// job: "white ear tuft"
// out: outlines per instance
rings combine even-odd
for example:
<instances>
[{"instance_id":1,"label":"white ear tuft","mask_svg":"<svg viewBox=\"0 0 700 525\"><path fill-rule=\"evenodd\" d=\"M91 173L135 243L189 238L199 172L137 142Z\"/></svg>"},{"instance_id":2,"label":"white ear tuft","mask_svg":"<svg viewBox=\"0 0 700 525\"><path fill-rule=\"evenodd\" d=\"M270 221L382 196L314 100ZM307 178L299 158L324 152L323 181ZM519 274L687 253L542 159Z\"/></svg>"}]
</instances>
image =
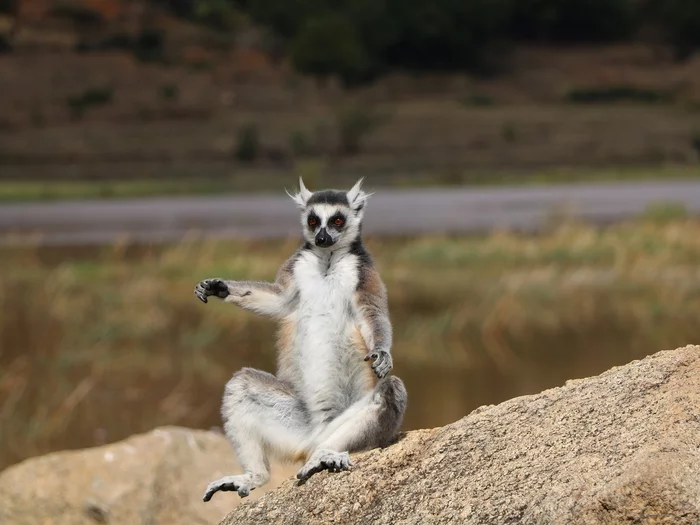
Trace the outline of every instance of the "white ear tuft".
<instances>
[{"instance_id":1,"label":"white ear tuft","mask_svg":"<svg viewBox=\"0 0 700 525\"><path fill-rule=\"evenodd\" d=\"M359 179L351 189L347 192L347 196L348 202L350 206L353 210L359 211L363 208L367 200L372 194L368 194L364 192L361 188L364 178L364 177Z\"/></svg>"},{"instance_id":2,"label":"white ear tuft","mask_svg":"<svg viewBox=\"0 0 700 525\"><path fill-rule=\"evenodd\" d=\"M300 189L299 192L294 195L285 190L287 194L293 199L300 208L304 208L312 194L305 186L301 177L299 179L299 185Z\"/></svg>"}]
</instances>

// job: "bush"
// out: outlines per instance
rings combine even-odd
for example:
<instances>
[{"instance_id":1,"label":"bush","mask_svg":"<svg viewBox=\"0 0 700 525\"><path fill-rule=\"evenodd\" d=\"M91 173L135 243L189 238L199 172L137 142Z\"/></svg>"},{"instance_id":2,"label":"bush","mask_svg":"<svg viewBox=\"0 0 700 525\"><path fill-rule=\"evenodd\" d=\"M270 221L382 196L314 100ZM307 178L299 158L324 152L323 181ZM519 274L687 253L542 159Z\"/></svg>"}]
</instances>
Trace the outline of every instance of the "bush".
<instances>
[{"instance_id":1,"label":"bush","mask_svg":"<svg viewBox=\"0 0 700 525\"><path fill-rule=\"evenodd\" d=\"M652 23L660 23L667 40L673 45L677 59L684 59L690 56L695 50L700 49L700 1L696 0L648 0L645 6L645 13Z\"/></svg>"},{"instance_id":2,"label":"bush","mask_svg":"<svg viewBox=\"0 0 700 525\"><path fill-rule=\"evenodd\" d=\"M169 7L173 13L185 19L223 31L235 30L245 23L245 16L238 7L237 3L231 0L168 0Z\"/></svg>"},{"instance_id":3,"label":"bush","mask_svg":"<svg viewBox=\"0 0 700 525\"><path fill-rule=\"evenodd\" d=\"M569 102L576 103L604 103L625 102L651 103L670 102L674 98L668 93L650 89L640 88L624 85L598 88L577 88L573 89L567 93L566 98Z\"/></svg>"},{"instance_id":4,"label":"bush","mask_svg":"<svg viewBox=\"0 0 700 525\"><path fill-rule=\"evenodd\" d=\"M252 162L258 157L260 150L259 130L255 124L246 124L239 129L238 134L238 140L236 152L235 154L238 160L244 162Z\"/></svg>"},{"instance_id":5,"label":"bush","mask_svg":"<svg viewBox=\"0 0 700 525\"><path fill-rule=\"evenodd\" d=\"M429 3L422 0L388 0L387 23L394 35L385 52L385 61L387 65L413 70L456 70L476 72L485 72L493 68L494 51L500 51L507 39L507 31L511 10L511 0L435 0Z\"/></svg>"},{"instance_id":6,"label":"bush","mask_svg":"<svg viewBox=\"0 0 700 525\"><path fill-rule=\"evenodd\" d=\"M700 130L694 132L693 133L690 139L691 146L698 155L699 157L700 155Z\"/></svg>"},{"instance_id":7,"label":"bush","mask_svg":"<svg viewBox=\"0 0 700 525\"><path fill-rule=\"evenodd\" d=\"M321 75L339 75L348 83L369 81L388 69L395 68L414 70L484 70L495 50L499 50L506 39L512 0L435 0L428 2L421 0L387 0L381 3L370 0L258 0L238 2L241 8L247 11L255 21L269 26L287 42L293 63L300 71Z\"/></svg>"},{"instance_id":8,"label":"bush","mask_svg":"<svg viewBox=\"0 0 700 525\"><path fill-rule=\"evenodd\" d=\"M177 85L173 84L167 84L160 87L159 92L161 99L168 101L173 101L179 99L179 89Z\"/></svg>"},{"instance_id":9,"label":"bush","mask_svg":"<svg viewBox=\"0 0 700 525\"><path fill-rule=\"evenodd\" d=\"M56 5L51 9L51 14L57 17L71 19L76 25L83 26L90 26L99 24L102 20L101 14L88 6L73 2L55 2Z\"/></svg>"},{"instance_id":10,"label":"bush","mask_svg":"<svg viewBox=\"0 0 700 525\"><path fill-rule=\"evenodd\" d=\"M138 60L143 62L162 63L167 62L165 55L165 36L163 30L153 29L143 29L137 37L133 46L134 54Z\"/></svg>"},{"instance_id":11,"label":"bush","mask_svg":"<svg viewBox=\"0 0 700 525\"><path fill-rule=\"evenodd\" d=\"M516 38L529 40L571 42L611 41L623 39L632 35L638 23L637 6L633 0L515 0L510 27L511 34Z\"/></svg>"},{"instance_id":12,"label":"bush","mask_svg":"<svg viewBox=\"0 0 700 525\"><path fill-rule=\"evenodd\" d=\"M290 133L289 142L289 146L294 156L306 156L312 154L314 149L306 133L300 130L296 130Z\"/></svg>"},{"instance_id":13,"label":"bush","mask_svg":"<svg viewBox=\"0 0 700 525\"><path fill-rule=\"evenodd\" d=\"M277 34L286 39L291 39L297 35L305 21L310 17L324 12L333 11L331 3L320 0L241 0L236 3L256 21L272 28Z\"/></svg>"},{"instance_id":14,"label":"bush","mask_svg":"<svg viewBox=\"0 0 700 525\"><path fill-rule=\"evenodd\" d=\"M199 0L195 3L194 10L194 19L195 21L222 31L238 29L245 21L243 16L238 10L234 8L233 3L226 0Z\"/></svg>"},{"instance_id":15,"label":"bush","mask_svg":"<svg viewBox=\"0 0 700 525\"><path fill-rule=\"evenodd\" d=\"M470 95L463 100L463 105L470 107L486 107L493 106L495 103L493 97L487 94L476 93Z\"/></svg>"},{"instance_id":16,"label":"bush","mask_svg":"<svg viewBox=\"0 0 700 525\"><path fill-rule=\"evenodd\" d=\"M82 118L86 110L91 107L100 106L108 104L113 100L113 89L110 87L97 87L95 88L89 88L77 95L72 95L67 97L66 102L71 118L76 119Z\"/></svg>"},{"instance_id":17,"label":"bush","mask_svg":"<svg viewBox=\"0 0 700 525\"><path fill-rule=\"evenodd\" d=\"M302 27L292 43L291 48L291 58L294 65L300 72L307 73L323 77L338 74L346 84L353 84L369 76L370 64L368 55L357 30L350 21L339 15L325 15L323 16L310 18Z\"/></svg>"},{"instance_id":18,"label":"bush","mask_svg":"<svg viewBox=\"0 0 700 525\"><path fill-rule=\"evenodd\" d=\"M362 140L366 136L388 120L388 115L376 112L363 106L358 105L344 108L337 115L337 119L340 143L340 148L342 153L351 155L359 152Z\"/></svg>"}]
</instances>

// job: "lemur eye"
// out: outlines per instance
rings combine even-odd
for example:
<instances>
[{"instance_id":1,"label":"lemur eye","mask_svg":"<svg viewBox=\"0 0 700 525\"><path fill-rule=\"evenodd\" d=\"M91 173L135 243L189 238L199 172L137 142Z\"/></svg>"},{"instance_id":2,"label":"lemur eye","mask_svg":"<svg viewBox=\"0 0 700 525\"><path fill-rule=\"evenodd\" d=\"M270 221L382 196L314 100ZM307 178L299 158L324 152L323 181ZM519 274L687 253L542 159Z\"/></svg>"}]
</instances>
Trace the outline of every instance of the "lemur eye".
<instances>
[{"instance_id":1,"label":"lemur eye","mask_svg":"<svg viewBox=\"0 0 700 525\"><path fill-rule=\"evenodd\" d=\"M312 216L308 218L308 222L309 226L315 226L317 223L318 222L316 218Z\"/></svg>"},{"instance_id":2,"label":"lemur eye","mask_svg":"<svg viewBox=\"0 0 700 525\"><path fill-rule=\"evenodd\" d=\"M344 220L340 217L338 217L334 220L334 224L337 226L341 226L344 224Z\"/></svg>"}]
</instances>

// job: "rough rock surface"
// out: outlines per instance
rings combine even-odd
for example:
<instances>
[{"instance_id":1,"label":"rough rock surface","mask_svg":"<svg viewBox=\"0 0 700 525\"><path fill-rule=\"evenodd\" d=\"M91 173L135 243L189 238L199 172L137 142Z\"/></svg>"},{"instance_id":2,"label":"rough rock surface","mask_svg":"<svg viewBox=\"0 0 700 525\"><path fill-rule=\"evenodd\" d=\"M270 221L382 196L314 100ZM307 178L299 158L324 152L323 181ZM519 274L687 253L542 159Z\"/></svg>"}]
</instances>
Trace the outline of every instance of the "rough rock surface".
<instances>
[{"instance_id":1,"label":"rough rock surface","mask_svg":"<svg viewBox=\"0 0 700 525\"><path fill-rule=\"evenodd\" d=\"M0 525L89 525L104 524L127 525L211 525L219 522L238 501L222 498L204 504L202 497L208 483L221 476L241 472L231 448L223 435L215 432L190 430L177 427L164 427L111 444L82 450L57 452L29 459L8 468L0 474ZM250 499L255 499L294 472L279 469L269 486L251 493Z\"/></svg>"},{"instance_id":2,"label":"rough rock surface","mask_svg":"<svg viewBox=\"0 0 700 525\"><path fill-rule=\"evenodd\" d=\"M665 351L590 378L571 381L536 395L516 398L496 406L481 407L459 421L441 428L410 432L389 448L356 455L351 472L317 474L301 487L292 478L258 500L239 504L220 525L341 523L346 524L428 524L447 523L497 525L508 524L651 524L696 525L700 523L700 346L689 346L672 351ZM213 500L236 504L238 495L218 493Z\"/></svg>"}]
</instances>

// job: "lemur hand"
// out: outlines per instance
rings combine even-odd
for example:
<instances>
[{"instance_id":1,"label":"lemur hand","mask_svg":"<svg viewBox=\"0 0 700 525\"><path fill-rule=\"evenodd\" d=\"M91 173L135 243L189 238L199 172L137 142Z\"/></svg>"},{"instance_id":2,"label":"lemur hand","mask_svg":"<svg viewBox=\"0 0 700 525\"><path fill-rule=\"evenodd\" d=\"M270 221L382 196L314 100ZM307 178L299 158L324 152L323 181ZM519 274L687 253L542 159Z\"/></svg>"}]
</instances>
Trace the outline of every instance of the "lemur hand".
<instances>
[{"instance_id":1,"label":"lemur hand","mask_svg":"<svg viewBox=\"0 0 700 525\"><path fill-rule=\"evenodd\" d=\"M204 280L197 284L194 290L194 293L202 302L207 303L207 296L215 296L223 299L229 295L228 287L222 279L214 278Z\"/></svg>"},{"instance_id":2,"label":"lemur hand","mask_svg":"<svg viewBox=\"0 0 700 525\"><path fill-rule=\"evenodd\" d=\"M377 377L380 379L388 375L393 367L393 362L390 353L383 351L376 351L366 355L363 360L366 361L373 359L372 368Z\"/></svg>"}]
</instances>

